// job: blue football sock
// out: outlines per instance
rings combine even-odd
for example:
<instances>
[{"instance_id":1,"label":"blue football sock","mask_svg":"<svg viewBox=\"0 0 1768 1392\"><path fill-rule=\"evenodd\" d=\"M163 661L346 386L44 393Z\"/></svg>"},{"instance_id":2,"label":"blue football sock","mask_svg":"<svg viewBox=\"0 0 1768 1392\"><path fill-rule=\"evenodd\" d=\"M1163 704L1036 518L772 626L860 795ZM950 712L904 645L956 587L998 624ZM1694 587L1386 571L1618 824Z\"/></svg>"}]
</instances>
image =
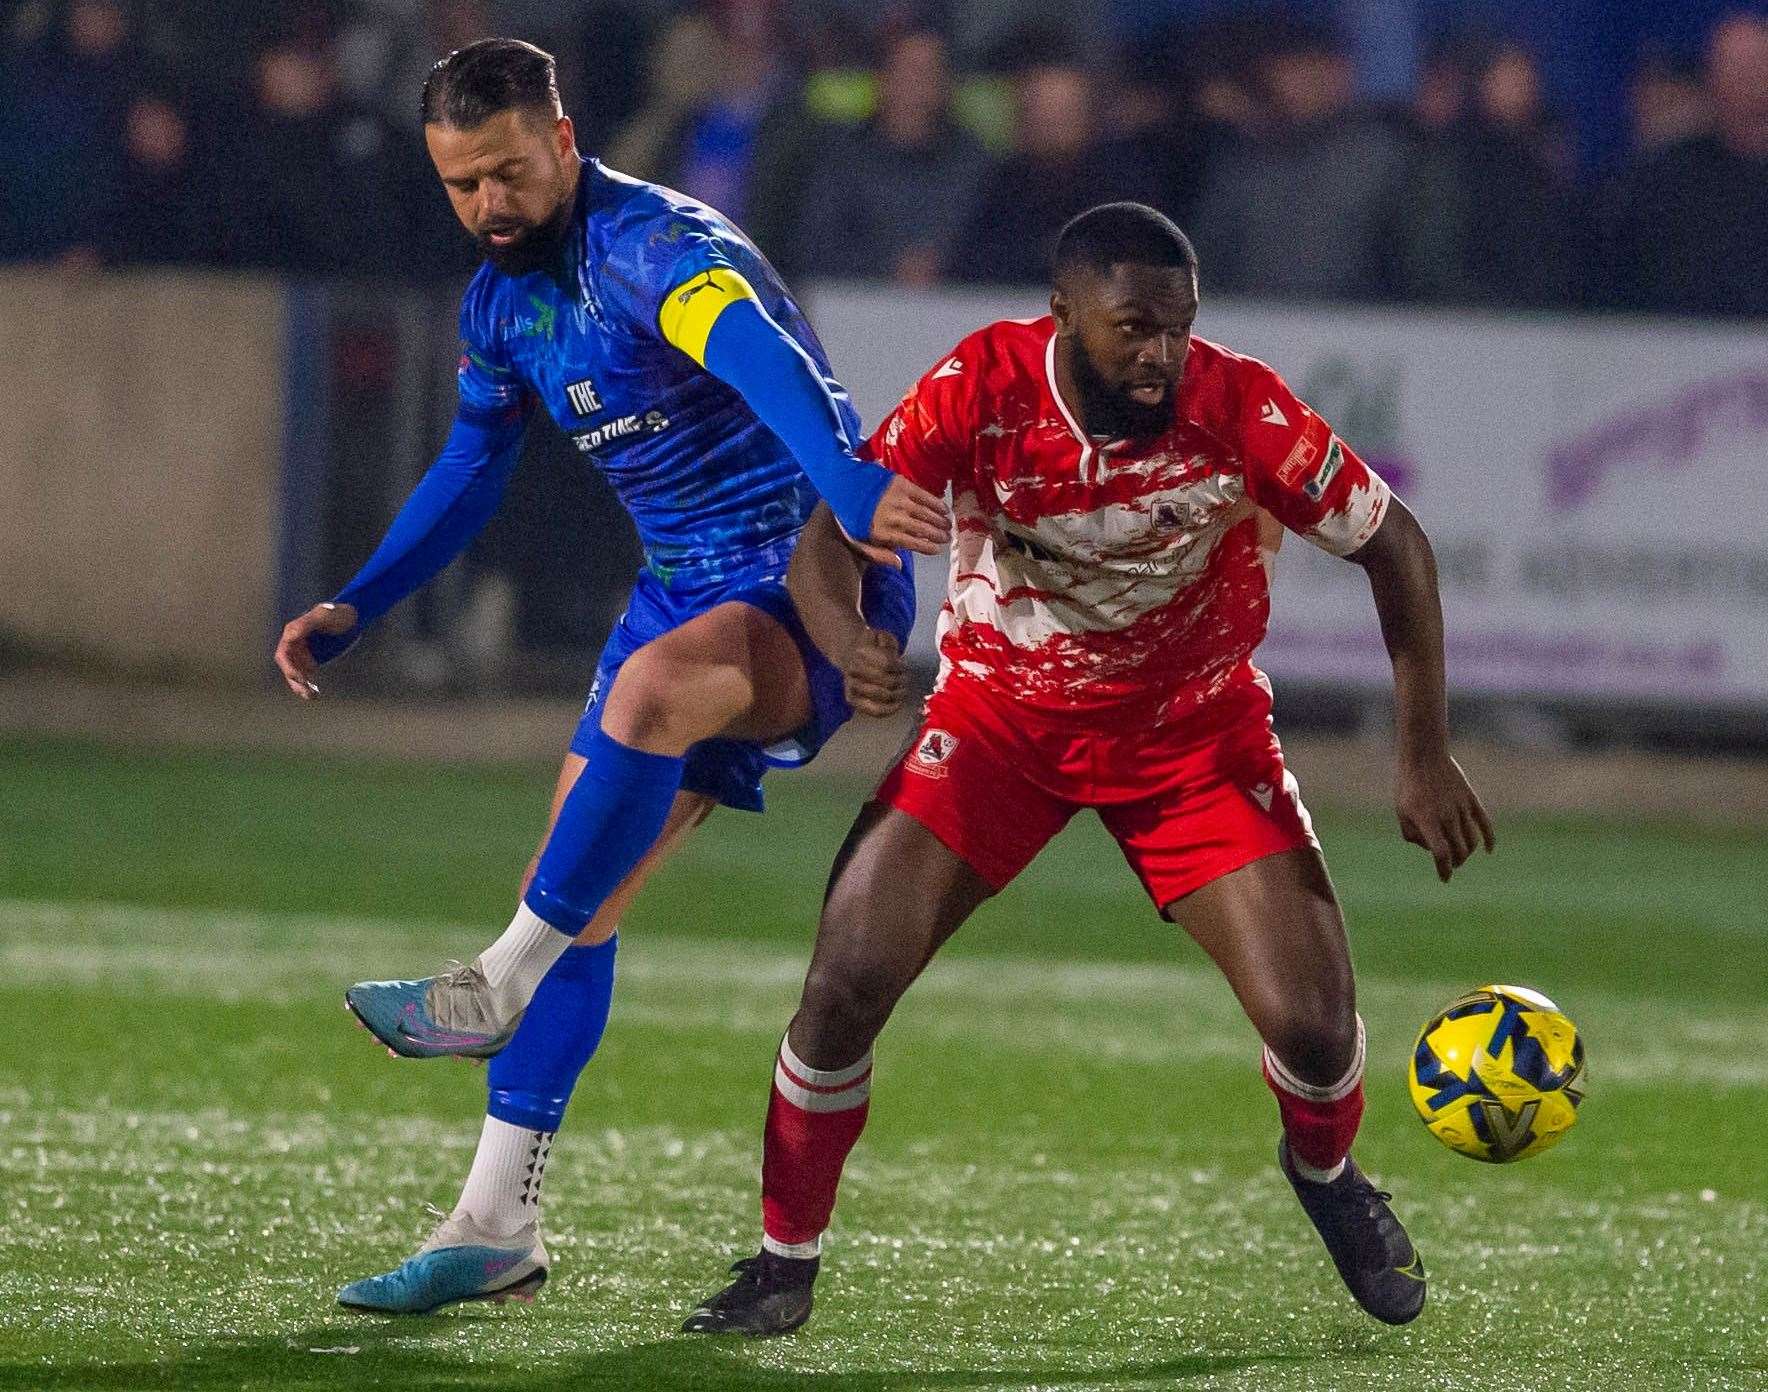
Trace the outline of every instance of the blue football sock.
<instances>
[{"instance_id":1,"label":"blue football sock","mask_svg":"<svg viewBox=\"0 0 1768 1392\"><path fill-rule=\"evenodd\" d=\"M597 1049L608 1019L613 992L618 936L600 945L569 947L543 978L510 1042L490 1061L488 1114L506 1123L538 1131L557 1131L577 1078Z\"/></svg>"},{"instance_id":2,"label":"blue football sock","mask_svg":"<svg viewBox=\"0 0 1768 1392\"><path fill-rule=\"evenodd\" d=\"M684 759L649 753L621 744L597 728L586 756L587 763L565 800L524 901L533 914L574 938L592 918L607 898L650 849L662 829L683 775Z\"/></svg>"}]
</instances>

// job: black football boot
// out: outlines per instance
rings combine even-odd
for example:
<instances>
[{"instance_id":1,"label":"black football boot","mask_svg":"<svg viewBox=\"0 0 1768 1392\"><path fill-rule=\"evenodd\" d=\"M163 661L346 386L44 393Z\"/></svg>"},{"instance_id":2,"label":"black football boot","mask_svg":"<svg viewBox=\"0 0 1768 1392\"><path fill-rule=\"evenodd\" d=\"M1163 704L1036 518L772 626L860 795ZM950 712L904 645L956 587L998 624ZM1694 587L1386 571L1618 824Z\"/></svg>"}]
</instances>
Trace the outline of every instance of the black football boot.
<instances>
[{"instance_id":1,"label":"black football boot","mask_svg":"<svg viewBox=\"0 0 1768 1392\"><path fill-rule=\"evenodd\" d=\"M1324 1183L1306 1180L1292 1166L1287 1141L1279 1143L1278 1162L1326 1247L1349 1291L1366 1312L1387 1324L1400 1325L1417 1318L1425 1302L1427 1286L1423 1262L1405 1230L1388 1205L1391 1195L1377 1189L1348 1157L1343 1171L1336 1180Z\"/></svg>"},{"instance_id":2,"label":"black football boot","mask_svg":"<svg viewBox=\"0 0 1768 1392\"><path fill-rule=\"evenodd\" d=\"M682 1333L737 1334L758 1339L791 1333L808 1321L812 1307L812 1290L821 1258L792 1259L763 1250L755 1256L737 1261L730 1269L737 1279L698 1306L682 1325Z\"/></svg>"}]
</instances>

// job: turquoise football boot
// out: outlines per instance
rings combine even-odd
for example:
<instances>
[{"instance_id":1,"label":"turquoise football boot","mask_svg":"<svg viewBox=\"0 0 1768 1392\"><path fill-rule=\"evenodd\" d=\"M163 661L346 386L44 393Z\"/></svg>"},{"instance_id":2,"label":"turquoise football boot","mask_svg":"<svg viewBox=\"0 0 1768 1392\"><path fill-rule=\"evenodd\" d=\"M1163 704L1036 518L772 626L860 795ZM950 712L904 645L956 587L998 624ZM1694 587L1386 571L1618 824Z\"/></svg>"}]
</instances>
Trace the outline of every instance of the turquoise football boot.
<instances>
[{"instance_id":1,"label":"turquoise football boot","mask_svg":"<svg viewBox=\"0 0 1768 1392\"><path fill-rule=\"evenodd\" d=\"M499 1305L510 1299L530 1303L547 1278L550 1261L534 1221L508 1237L487 1233L467 1214L445 1217L419 1251L390 1272L357 1280L338 1291L337 1302L345 1308L380 1314L428 1314L449 1305L470 1301L490 1301Z\"/></svg>"},{"instance_id":2,"label":"turquoise football boot","mask_svg":"<svg viewBox=\"0 0 1768 1392\"><path fill-rule=\"evenodd\" d=\"M463 965L451 961L440 975L420 980L360 982L345 991L345 1006L395 1055L414 1058L453 1056L487 1059L500 1051L514 1034L523 1012L509 1019L500 1018L494 996L478 963Z\"/></svg>"}]
</instances>

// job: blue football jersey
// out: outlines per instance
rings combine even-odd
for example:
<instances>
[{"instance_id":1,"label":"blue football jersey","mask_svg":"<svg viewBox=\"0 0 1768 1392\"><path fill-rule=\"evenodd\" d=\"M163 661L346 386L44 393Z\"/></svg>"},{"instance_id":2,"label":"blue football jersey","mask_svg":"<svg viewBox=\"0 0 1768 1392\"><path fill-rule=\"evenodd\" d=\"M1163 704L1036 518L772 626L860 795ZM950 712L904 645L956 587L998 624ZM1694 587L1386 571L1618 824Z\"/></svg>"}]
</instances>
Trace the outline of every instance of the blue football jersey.
<instances>
[{"instance_id":1,"label":"blue football jersey","mask_svg":"<svg viewBox=\"0 0 1768 1392\"><path fill-rule=\"evenodd\" d=\"M749 282L763 308L815 363L837 405L850 449L862 441L858 418L811 327L772 266L736 227L715 211L674 191L619 174L590 159L584 161L565 263L570 285L543 271L515 277L484 265L469 287L461 309L460 412L468 420L518 434L538 400L590 463L601 469L636 522L649 567L672 588L713 584L761 564L804 527L818 494L784 442L759 420L741 395L664 338L658 322L665 297L706 271L728 267Z\"/></svg>"}]
</instances>

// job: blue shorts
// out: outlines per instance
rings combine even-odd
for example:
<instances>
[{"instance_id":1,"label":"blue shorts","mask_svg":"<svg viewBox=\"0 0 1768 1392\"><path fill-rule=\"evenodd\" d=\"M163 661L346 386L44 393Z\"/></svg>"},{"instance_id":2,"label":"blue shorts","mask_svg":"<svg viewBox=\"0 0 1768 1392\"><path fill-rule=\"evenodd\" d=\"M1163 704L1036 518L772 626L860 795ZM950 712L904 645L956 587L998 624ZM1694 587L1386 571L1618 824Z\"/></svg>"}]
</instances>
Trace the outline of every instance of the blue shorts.
<instances>
[{"instance_id":1,"label":"blue shorts","mask_svg":"<svg viewBox=\"0 0 1768 1392\"><path fill-rule=\"evenodd\" d=\"M603 648L583 714L571 744L572 751L584 756L599 725L599 704L626 660L640 647L718 605L734 601L749 604L779 622L793 638L804 663L811 702L811 717L804 727L774 744L724 738L701 741L687 750L682 790L704 794L731 808L760 812L765 807L760 779L768 767L793 767L807 763L853 714L845 699L843 674L809 639L785 585L790 550L772 547L764 563L717 584L672 592L648 567L641 571L626 609ZM905 645L914 620L915 596L910 557L905 555L902 571L870 566L862 580L861 611L869 626L891 632Z\"/></svg>"}]
</instances>

